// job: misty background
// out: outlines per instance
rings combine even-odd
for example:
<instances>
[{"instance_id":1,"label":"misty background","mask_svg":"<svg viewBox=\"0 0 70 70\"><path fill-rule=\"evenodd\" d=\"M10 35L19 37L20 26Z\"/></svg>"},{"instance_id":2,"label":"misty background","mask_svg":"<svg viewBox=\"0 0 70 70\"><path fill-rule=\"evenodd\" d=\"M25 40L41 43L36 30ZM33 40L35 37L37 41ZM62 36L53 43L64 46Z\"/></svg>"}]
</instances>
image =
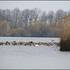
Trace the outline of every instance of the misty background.
<instances>
[{"instance_id":1,"label":"misty background","mask_svg":"<svg viewBox=\"0 0 70 70\"><path fill-rule=\"evenodd\" d=\"M23 37L27 36L25 37L59 37L59 34L60 28L58 28L58 24L61 25L61 21L62 23L64 17L70 15L70 1L0 1L0 36L14 36L12 37L16 36L21 37L19 36Z\"/></svg>"}]
</instances>

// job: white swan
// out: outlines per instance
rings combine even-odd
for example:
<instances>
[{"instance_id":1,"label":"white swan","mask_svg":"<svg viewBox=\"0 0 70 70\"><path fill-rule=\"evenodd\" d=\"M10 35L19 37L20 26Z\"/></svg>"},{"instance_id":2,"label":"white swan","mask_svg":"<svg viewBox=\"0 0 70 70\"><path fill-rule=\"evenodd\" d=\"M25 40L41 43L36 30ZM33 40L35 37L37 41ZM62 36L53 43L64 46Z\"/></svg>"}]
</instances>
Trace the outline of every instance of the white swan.
<instances>
[{"instance_id":1,"label":"white swan","mask_svg":"<svg viewBox=\"0 0 70 70\"><path fill-rule=\"evenodd\" d=\"M37 47L40 45L36 44L34 45Z\"/></svg>"}]
</instances>

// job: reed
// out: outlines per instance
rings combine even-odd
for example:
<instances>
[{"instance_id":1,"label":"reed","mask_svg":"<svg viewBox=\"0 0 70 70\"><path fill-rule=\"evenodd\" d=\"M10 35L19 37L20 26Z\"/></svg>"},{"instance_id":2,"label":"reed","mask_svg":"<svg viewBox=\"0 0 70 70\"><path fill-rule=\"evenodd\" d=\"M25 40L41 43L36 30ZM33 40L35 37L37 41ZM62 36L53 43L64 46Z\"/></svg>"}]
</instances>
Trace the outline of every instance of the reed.
<instances>
[{"instance_id":1,"label":"reed","mask_svg":"<svg viewBox=\"0 0 70 70\"><path fill-rule=\"evenodd\" d=\"M65 18L63 24L62 30L60 38L61 38L60 45L60 51L70 51L70 16L69 16Z\"/></svg>"}]
</instances>

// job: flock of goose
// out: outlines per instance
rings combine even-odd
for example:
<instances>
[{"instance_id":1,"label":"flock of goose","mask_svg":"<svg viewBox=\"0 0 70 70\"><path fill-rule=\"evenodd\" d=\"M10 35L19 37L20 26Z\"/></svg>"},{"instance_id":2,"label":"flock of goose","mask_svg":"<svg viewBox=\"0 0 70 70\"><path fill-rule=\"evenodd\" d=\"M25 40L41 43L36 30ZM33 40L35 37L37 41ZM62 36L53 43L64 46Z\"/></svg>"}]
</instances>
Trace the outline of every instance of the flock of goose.
<instances>
[{"instance_id":1,"label":"flock of goose","mask_svg":"<svg viewBox=\"0 0 70 70\"><path fill-rule=\"evenodd\" d=\"M33 46L38 46L42 45L49 46L55 45L59 45L59 43L53 42L48 42L50 43L46 42L35 42L31 41L27 42L19 41L20 42L14 41L11 42L7 41L5 42L0 42L0 45L15 45L13 46L17 45L21 45L28 46L26 45Z\"/></svg>"}]
</instances>

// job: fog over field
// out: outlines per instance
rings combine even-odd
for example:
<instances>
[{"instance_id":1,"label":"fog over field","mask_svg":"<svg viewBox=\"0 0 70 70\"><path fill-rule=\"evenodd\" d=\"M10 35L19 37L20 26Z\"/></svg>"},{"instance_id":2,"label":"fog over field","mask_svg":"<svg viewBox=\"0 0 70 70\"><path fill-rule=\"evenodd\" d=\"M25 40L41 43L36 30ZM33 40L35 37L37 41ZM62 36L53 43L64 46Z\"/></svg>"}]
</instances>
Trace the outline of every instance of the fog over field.
<instances>
[{"instance_id":1,"label":"fog over field","mask_svg":"<svg viewBox=\"0 0 70 70\"><path fill-rule=\"evenodd\" d=\"M63 23L64 16L65 17L70 15L70 2L66 1L0 1L0 36L4 36L19 37L59 37L59 34L61 30L61 23Z\"/></svg>"}]
</instances>

